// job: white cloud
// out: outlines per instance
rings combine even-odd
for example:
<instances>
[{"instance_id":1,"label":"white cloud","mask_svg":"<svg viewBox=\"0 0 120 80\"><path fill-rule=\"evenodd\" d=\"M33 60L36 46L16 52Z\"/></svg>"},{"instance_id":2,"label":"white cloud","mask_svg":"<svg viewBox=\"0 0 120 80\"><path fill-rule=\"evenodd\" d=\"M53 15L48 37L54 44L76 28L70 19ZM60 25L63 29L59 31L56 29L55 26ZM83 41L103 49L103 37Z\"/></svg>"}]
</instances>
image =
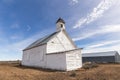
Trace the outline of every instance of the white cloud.
<instances>
[{"instance_id":1,"label":"white cloud","mask_svg":"<svg viewBox=\"0 0 120 80\"><path fill-rule=\"evenodd\" d=\"M78 37L72 38L73 41L77 41L82 40L93 36L98 32L94 31L96 32L89 32L88 30L88 33L85 33L85 32L81 34L78 34Z\"/></svg>"},{"instance_id":2,"label":"white cloud","mask_svg":"<svg viewBox=\"0 0 120 80\"><path fill-rule=\"evenodd\" d=\"M91 44L86 47L88 49L97 48L98 47L102 47L108 45L117 44L115 43L120 43L120 40L115 40L109 41L108 39L108 41L96 42L98 43Z\"/></svg>"},{"instance_id":3,"label":"white cloud","mask_svg":"<svg viewBox=\"0 0 120 80\"><path fill-rule=\"evenodd\" d=\"M89 33L91 34L84 34L77 37L72 38L73 41L77 41L85 39L90 37L94 35L94 33Z\"/></svg>"},{"instance_id":4,"label":"white cloud","mask_svg":"<svg viewBox=\"0 0 120 80\"><path fill-rule=\"evenodd\" d=\"M30 25L27 25L27 31L30 31L31 29Z\"/></svg>"},{"instance_id":5,"label":"white cloud","mask_svg":"<svg viewBox=\"0 0 120 80\"><path fill-rule=\"evenodd\" d=\"M73 5L74 5L78 3L80 1L78 0L68 0L71 2L68 4Z\"/></svg>"},{"instance_id":6,"label":"white cloud","mask_svg":"<svg viewBox=\"0 0 120 80\"><path fill-rule=\"evenodd\" d=\"M97 29L90 31L88 29L87 33L85 32L84 32L80 34L78 34L78 37L72 39L75 41L76 41L88 38L92 37L96 35L106 34L107 33L112 34L110 33L115 33L119 32L120 34L120 24L116 24L118 25L109 25L103 26ZM114 36L114 35L113 34L113 36Z\"/></svg>"},{"instance_id":7,"label":"white cloud","mask_svg":"<svg viewBox=\"0 0 120 80\"><path fill-rule=\"evenodd\" d=\"M101 47L89 49L83 49L82 53L87 53L96 52L100 52L113 51L118 51L120 55L120 44L115 45L117 44L114 45L105 47Z\"/></svg>"},{"instance_id":8,"label":"white cloud","mask_svg":"<svg viewBox=\"0 0 120 80\"><path fill-rule=\"evenodd\" d=\"M116 0L102 0L98 5L98 6L94 8L92 12L85 18L83 18L79 20L78 21L75 25L75 26L72 27L74 28L78 28L82 26L84 24L89 24L89 23L94 21L103 15L103 13L107 10L116 2L118 1Z\"/></svg>"},{"instance_id":9,"label":"white cloud","mask_svg":"<svg viewBox=\"0 0 120 80\"><path fill-rule=\"evenodd\" d=\"M109 40L109 39L105 41L103 40L104 41L94 42L90 44L84 45L85 46L82 52L82 53L86 53L99 52L113 51L118 51L120 54L120 40L119 39L117 40Z\"/></svg>"},{"instance_id":10,"label":"white cloud","mask_svg":"<svg viewBox=\"0 0 120 80\"><path fill-rule=\"evenodd\" d=\"M13 35L10 37L10 39L15 40L22 39L22 36L17 34Z\"/></svg>"},{"instance_id":11,"label":"white cloud","mask_svg":"<svg viewBox=\"0 0 120 80\"><path fill-rule=\"evenodd\" d=\"M10 37L12 38L10 39L18 39L19 37L15 35Z\"/></svg>"},{"instance_id":12,"label":"white cloud","mask_svg":"<svg viewBox=\"0 0 120 80\"><path fill-rule=\"evenodd\" d=\"M116 25L109 25L102 27L102 32L106 33L109 32L120 32L120 24Z\"/></svg>"}]
</instances>

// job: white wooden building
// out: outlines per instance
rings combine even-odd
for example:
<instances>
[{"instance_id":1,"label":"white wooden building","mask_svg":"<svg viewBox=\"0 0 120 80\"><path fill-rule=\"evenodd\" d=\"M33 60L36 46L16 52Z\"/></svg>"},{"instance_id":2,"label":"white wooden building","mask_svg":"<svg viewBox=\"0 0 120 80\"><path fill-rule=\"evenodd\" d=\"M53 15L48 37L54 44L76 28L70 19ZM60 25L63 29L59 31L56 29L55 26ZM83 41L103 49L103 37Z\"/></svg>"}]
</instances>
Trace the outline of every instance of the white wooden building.
<instances>
[{"instance_id":1,"label":"white wooden building","mask_svg":"<svg viewBox=\"0 0 120 80\"><path fill-rule=\"evenodd\" d=\"M63 19L59 18L56 23L57 31L36 41L23 50L22 65L26 66L37 67L51 69L58 70L62 70L66 71L75 70L82 67L82 62L81 51L80 47L79 50L75 45L72 40L68 35L66 32L65 27L65 23Z\"/></svg>"}]
</instances>

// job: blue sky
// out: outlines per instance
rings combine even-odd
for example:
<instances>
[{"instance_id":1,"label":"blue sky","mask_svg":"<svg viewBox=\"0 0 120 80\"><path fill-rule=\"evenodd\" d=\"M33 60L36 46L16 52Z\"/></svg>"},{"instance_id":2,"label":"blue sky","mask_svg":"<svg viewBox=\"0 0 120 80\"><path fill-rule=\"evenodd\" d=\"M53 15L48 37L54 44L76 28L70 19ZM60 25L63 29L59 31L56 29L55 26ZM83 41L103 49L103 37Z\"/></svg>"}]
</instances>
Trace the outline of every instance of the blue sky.
<instances>
[{"instance_id":1,"label":"blue sky","mask_svg":"<svg viewBox=\"0 0 120 80\"><path fill-rule=\"evenodd\" d=\"M120 4L120 0L0 0L0 60L12 60L21 59L22 57L22 50L31 43L36 40L42 37L55 31L56 31L56 25L55 23L58 18L61 17L65 20L66 24L66 30L78 47L80 47L84 48L82 52L84 53L88 52L109 51L116 50L120 53L120 10L119 12Z\"/></svg>"}]
</instances>

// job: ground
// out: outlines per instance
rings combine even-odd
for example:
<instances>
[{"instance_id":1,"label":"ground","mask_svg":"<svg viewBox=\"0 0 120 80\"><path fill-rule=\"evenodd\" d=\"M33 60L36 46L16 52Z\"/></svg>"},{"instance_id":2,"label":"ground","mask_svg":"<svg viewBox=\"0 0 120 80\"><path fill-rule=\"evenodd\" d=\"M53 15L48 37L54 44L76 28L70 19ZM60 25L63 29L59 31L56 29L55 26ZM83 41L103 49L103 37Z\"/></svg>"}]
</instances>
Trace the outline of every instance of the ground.
<instances>
[{"instance_id":1,"label":"ground","mask_svg":"<svg viewBox=\"0 0 120 80\"><path fill-rule=\"evenodd\" d=\"M21 66L17 63L9 63L11 62L7 63L6 62L2 63L0 61L0 80L120 80L120 64L98 64L100 65L96 68L88 69L89 70L80 69L76 71L64 72L59 71L55 71L49 70L39 69L24 67Z\"/></svg>"}]
</instances>

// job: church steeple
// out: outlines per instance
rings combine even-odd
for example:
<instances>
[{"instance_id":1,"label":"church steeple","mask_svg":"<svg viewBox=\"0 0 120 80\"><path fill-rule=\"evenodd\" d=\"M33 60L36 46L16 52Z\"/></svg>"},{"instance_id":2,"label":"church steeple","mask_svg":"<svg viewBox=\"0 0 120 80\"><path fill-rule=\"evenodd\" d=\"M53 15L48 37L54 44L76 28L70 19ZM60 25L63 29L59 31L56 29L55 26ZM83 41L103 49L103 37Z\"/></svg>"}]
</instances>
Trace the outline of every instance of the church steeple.
<instances>
[{"instance_id":1,"label":"church steeple","mask_svg":"<svg viewBox=\"0 0 120 80\"><path fill-rule=\"evenodd\" d=\"M59 18L56 23L57 31L65 30L65 21L61 18Z\"/></svg>"}]
</instances>

